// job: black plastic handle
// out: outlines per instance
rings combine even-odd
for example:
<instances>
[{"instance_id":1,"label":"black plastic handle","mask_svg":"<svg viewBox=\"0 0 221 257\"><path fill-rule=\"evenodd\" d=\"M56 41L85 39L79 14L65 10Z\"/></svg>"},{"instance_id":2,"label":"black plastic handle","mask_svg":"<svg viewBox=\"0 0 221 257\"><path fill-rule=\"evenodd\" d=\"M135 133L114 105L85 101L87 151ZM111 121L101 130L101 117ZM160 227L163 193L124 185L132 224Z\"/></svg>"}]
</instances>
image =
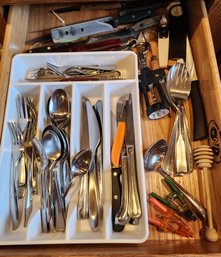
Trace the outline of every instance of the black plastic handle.
<instances>
[{"instance_id":1,"label":"black plastic handle","mask_svg":"<svg viewBox=\"0 0 221 257\"><path fill-rule=\"evenodd\" d=\"M197 79L196 81L192 81L191 86L191 91L190 96L192 104L193 114L193 124L194 122L193 129L193 139L194 141L206 138L208 137L208 131L206 118L204 106L200 91L199 86L199 82Z\"/></svg>"},{"instance_id":2,"label":"black plastic handle","mask_svg":"<svg viewBox=\"0 0 221 257\"><path fill-rule=\"evenodd\" d=\"M147 18L152 17L154 16L154 12L156 12L152 9L147 9L134 13L122 16L120 16L114 19L110 22L115 28L119 26L120 25L125 25L131 23L135 23Z\"/></svg>"},{"instance_id":3,"label":"black plastic handle","mask_svg":"<svg viewBox=\"0 0 221 257\"><path fill-rule=\"evenodd\" d=\"M118 212L120 208L121 202L121 184L120 180L121 174L121 168L119 167L117 168L112 168L112 223L113 231L115 232L119 232L123 231L124 227L124 225L120 225L115 223L115 217Z\"/></svg>"}]
</instances>

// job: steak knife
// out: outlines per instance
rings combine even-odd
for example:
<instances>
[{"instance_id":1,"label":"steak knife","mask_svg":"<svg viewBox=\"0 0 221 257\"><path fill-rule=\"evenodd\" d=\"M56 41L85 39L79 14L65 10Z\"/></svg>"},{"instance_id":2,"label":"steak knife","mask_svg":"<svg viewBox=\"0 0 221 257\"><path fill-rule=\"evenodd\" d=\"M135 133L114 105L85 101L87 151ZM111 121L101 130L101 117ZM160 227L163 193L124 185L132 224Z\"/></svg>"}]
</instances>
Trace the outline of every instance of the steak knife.
<instances>
[{"instance_id":1,"label":"steak knife","mask_svg":"<svg viewBox=\"0 0 221 257\"><path fill-rule=\"evenodd\" d=\"M127 112L126 131L125 139L126 143L126 147L128 162L128 174L129 192L128 213L130 217L134 220L138 220L141 217L142 213L138 187L137 174L136 160L135 153L135 141L134 132L133 115L132 98L130 94L130 98Z\"/></svg>"}]
</instances>

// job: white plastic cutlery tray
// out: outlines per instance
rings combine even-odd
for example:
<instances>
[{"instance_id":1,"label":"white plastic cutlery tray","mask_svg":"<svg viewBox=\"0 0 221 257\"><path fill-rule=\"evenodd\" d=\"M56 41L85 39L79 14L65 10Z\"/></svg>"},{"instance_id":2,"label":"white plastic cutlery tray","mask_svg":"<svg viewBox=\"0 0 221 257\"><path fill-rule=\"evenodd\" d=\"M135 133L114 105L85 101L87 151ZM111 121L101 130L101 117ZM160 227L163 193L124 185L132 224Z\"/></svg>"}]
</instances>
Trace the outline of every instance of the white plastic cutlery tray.
<instances>
[{"instance_id":1,"label":"white plastic cutlery tray","mask_svg":"<svg viewBox=\"0 0 221 257\"><path fill-rule=\"evenodd\" d=\"M132 52L98 52L76 53L29 54L19 54L14 57L12 63L10 80L0 153L0 200L1 204L0 213L0 245L55 244L90 243L140 243L144 241L148 238L148 223L146 199L145 177L143 163L143 154L141 132L137 62L137 56ZM65 232L56 232L42 233L41 228L40 205L40 198L37 194L33 196L33 210L26 229L23 226L23 218L18 230L12 231L11 226L9 204L9 187L11 152L11 139L7 122L13 120L17 119L16 101L15 100L18 94L26 96L38 98L38 117L37 138L41 140L41 134L44 128L44 123L47 116L46 109L48 99L54 91L59 88L65 89L71 102L70 154L71 158L80 150L81 98L86 96L93 104L100 99L103 103L103 146L104 202L103 229L97 232L93 232L90 227L88 220L77 220L77 204L78 190L76 189L73 195L68 211L66 228ZM113 232L112 226L111 207L111 187L111 168L110 153L115 131L116 108L119 97L129 93L132 95L136 158L139 192L142 209L142 216L139 221L139 225L133 225L127 224L123 232ZM118 80L98 81L89 81L41 82L31 82L25 81L25 76L29 70L45 67L47 62L50 62L57 65L70 65L115 64L117 68L121 73L123 79ZM74 187L78 187L77 182Z\"/></svg>"}]
</instances>

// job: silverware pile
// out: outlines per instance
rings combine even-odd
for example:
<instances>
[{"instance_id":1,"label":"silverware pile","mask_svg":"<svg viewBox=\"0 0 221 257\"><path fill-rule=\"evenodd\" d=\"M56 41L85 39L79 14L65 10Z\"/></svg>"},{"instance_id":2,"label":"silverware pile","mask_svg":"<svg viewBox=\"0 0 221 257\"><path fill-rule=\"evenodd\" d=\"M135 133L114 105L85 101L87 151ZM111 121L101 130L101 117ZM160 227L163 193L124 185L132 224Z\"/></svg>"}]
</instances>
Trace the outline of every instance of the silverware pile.
<instances>
[{"instance_id":1,"label":"silverware pile","mask_svg":"<svg viewBox=\"0 0 221 257\"><path fill-rule=\"evenodd\" d=\"M113 80L122 79L120 70L117 70L115 65L99 65L77 66L58 66L47 62L46 67L43 67L29 71L25 79L29 81L64 81L68 80L75 81L84 80L82 81L89 80Z\"/></svg>"},{"instance_id":2,"label":"silverware pile","mask_svg":"<svg viewBox=\"0 0 221 257\"><path fill-rule=\"evenodd\" d=\"M66 227L67 212L73 193L72 187L77 177L81 177L79 183L79 188L77 208L78 219L88 219L91 227L92 231L102 230L103 210L103 150L102 128L103 104L100 99L94 105L85 97L82 98L82 115L80 151L75 155L70 163L70 134L71 112L71 104L68 96L65 90L57 88L49 98L46 107L47 117L45 121L45 126L41 134L41 139L37 139L36 133L37 125L37 113L36 106L30 98L23 96L18 96L17 100L18 120L8 122L12 141L12 160L10 190L10 198L12 226L13 230L17 229L20 225L22 218L23 208L25 209L24 226L27 226L28 221L32 211L32 201L34 193L40 195L40 208L42 232L47 233L53 231L61 232L65 231ZM25 199L25 208L23 205L23 199Z\"/></svg>"}]
</instances>

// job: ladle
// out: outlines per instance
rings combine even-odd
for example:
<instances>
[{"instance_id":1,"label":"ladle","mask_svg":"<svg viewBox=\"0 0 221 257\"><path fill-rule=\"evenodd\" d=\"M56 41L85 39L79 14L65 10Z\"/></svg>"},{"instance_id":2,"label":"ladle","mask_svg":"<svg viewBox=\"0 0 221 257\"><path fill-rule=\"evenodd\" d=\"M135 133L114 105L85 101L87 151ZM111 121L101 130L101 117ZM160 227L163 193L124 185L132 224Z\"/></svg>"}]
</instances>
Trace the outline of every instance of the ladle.
<instances>
[{"instance_id":1,"label":"ladle","mask_svg":"<svg viewBox=\"0 0 221 257\"><path fill-rule=\"evenodd\" d=\"M144 167L147 172L155 171L161 174L162 176L167 177L173 182L182 193L184 196L188 201L201 215L205 220L207 218L206 211L205 207L188 192L170 176L167 173L161 166L161 162L162 162L165 156L167 149L167 143L163 138L150 146L144 153Z\"/></svg>"},{"instance_id":2,"label":"ladle","mask_svg":"<svg viewBox=\"0 0 221 257\"><path fill-rule=\"evenodd\" d=\"M75 181L76 177L81 176L85 174L91 170L94 166L94 155L91 149L86 149L79 151L74 157L72 161L72 165L71 169L72 169L71 175L72 173L72 178L63 196L64 197L66 197L68 193Z\"/></svg>"}]
</instances>

